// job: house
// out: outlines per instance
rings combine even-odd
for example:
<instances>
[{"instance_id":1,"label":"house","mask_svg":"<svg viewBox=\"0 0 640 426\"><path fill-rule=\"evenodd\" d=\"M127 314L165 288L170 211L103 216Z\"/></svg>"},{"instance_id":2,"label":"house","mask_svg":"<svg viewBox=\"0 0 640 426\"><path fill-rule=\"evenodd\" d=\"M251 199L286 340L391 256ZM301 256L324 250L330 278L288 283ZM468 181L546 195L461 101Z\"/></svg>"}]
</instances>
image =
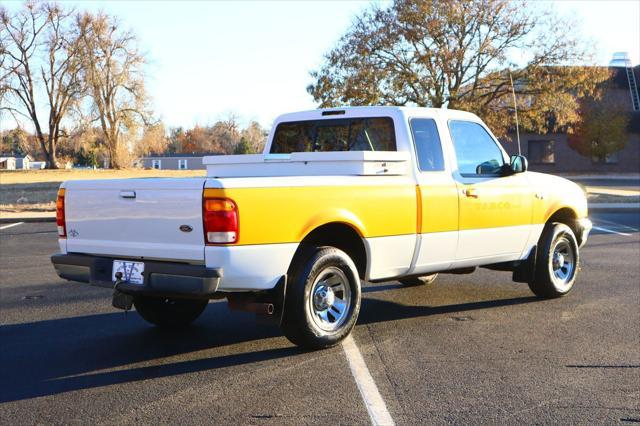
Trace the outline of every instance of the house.
<instances>
[{"instance_id":1,"label":"house","mask_svg":"<svg viewBox=\"0 0 640 426\"><path fill-rule=\"evenodd\" d=\"M0 154L0 170L15 170L16 168L16 157L12 154Z\"/></svg>"},{"instance_id":2,"label":"house","mask_svg":"<svg viewBox=\"0 0 640 426\"><path fill-rule=\"evenodd\" d=\"M26 170L30 168L29 166L31 161L35 160L28 154L24 156L16 156L16 169Z\"/></svg>"},{"instance_id":3,"label":"house","mask_svg":"<svg viewBox=\"0 0 640 426\"><path fill-rule=\"evenodd\" d=\"M638 95L638 84L640 84L640 66L632 67L627 57L623 54L616 54L609 68L613 71L608 89L614 93L607 93L619 100L621 104L628 106L629 122L627 130L629 138L624 148L620 151L610 155L605 160L599 160L581 155L569 146L567 132L540 134L524 132L520 134L521 153L527 157L530 170L554 174L573 173L640 173L640 99ZM502 144L510 155L519 153L515 134L511 134Z\"/></svg>"},{"instance_id":4,"label":"house","mask_svg":"<svg viewBox=\"0 0 640 426\"><path fill-rule=\"evenodd\" d=\"M0 154L0 169L5 170L25 170L29 169L30 164L34 159L29 155L18 155L10 153L5 154Z\"/></svg>"},{"instance_id":5,"label":"house","mask_svg":"<svg viewBox=\"0 0 640 426\"><path fill-rule=\"evenodd\" d=\"M220 155L215 153L175 153L171 154L154 154L138 159L138 165L146 169L189 170L206 169L202 162L203 161L203 157L211 155Z\"/></svg>"}]
</instances>

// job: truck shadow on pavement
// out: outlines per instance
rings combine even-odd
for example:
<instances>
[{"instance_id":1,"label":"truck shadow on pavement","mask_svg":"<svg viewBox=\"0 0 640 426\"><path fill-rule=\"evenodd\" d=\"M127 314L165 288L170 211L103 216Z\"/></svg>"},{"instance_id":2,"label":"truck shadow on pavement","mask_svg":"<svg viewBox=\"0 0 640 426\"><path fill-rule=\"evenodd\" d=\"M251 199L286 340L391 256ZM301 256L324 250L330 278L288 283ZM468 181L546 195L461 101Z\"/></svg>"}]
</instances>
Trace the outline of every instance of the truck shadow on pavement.
<instances>
[{"instance_id":1,"label":"truck shadow on pavement","mask_svg":"<svg viewBox=\"0 0 640 426\"><path fill-rule=\"evenodd\" d=\"M181 330L163 330L149 326L134 311L126 315L120 312L108 313L0 326L0 340L2 347L0 354L0 402L15 401L79 390L262 362L287 357L305 356L305 351L288 343L276 325L257 324L252 314L230 311L224 303L211 303L200 319L191 327ZM358 323L362 324L528 303L538 300L532 296L433 307L425 306L407 306L389 301L365 298ZM157 361L169 357L176 357L202 350L213 351L199 359ZM223 348L235 344L231 351ZM216 357L216 352L228 353Z\"/></svg>"}]
</instances>

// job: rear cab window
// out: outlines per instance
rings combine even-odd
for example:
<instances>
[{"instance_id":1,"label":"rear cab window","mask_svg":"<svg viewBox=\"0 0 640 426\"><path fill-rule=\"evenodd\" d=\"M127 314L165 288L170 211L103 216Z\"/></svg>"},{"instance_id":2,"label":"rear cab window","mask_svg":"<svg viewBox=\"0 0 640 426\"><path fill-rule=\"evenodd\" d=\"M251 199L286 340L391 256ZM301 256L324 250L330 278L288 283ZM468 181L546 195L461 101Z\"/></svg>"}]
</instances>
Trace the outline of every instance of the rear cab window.
<instances>
[{"instance_id":1,"label":"rear cab window","mask_svg":"<svg viewBox=\"0 0 640 426\"><path fill-rule=\"evenodd\" d=\"M389 117L349 118L297 121L293 122L281 122L276 128L270 150L271 154L288 154L294 152L320 152L343 151L397 151L393 119Z\"/></svg>"},{"instance_id":2,"label":"rear cab window","mask_svg":"<svg viewBox=\"0 0 640 426\"><path fill-rule=\"evenodd\" d=\"M415 148L418 160L418 164L420 171L444 171L445 167L441 142L436 123L434 119L422 118L415 118L410 120L410 125L411 131L414 141Z\"/></svg>"}]
</instances>

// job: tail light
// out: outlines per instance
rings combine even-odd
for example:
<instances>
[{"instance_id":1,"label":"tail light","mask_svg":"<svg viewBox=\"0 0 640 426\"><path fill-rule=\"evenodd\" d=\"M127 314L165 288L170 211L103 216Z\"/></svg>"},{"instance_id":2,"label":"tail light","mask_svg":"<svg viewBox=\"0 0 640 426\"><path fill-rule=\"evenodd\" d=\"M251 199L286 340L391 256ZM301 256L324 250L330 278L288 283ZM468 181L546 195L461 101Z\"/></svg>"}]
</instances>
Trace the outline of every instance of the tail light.
<instances>
[{"instance_id":1,"label":"tail light","mask_svg":"<svg viewBox=\"0 0 640 426\"><path fill-rule=\"evenodd\" d=\"M203 219L205 239L206 244L221 244L238 243L239 231L238 208L234 201L224 198L207 198L206 195L203 199Z\"/></svg>"},{"instance_id":2,"label":"tail light","mask_svg":"<svg viewBox=\"0 0 640 426\"><path fill-rule=\"evenodd\" d=\"M58 236L62 238L66 238L65 208L65 188L60 188L57 195L56 208L56 220L57 224Z\"/></svg>"}]
</instances>

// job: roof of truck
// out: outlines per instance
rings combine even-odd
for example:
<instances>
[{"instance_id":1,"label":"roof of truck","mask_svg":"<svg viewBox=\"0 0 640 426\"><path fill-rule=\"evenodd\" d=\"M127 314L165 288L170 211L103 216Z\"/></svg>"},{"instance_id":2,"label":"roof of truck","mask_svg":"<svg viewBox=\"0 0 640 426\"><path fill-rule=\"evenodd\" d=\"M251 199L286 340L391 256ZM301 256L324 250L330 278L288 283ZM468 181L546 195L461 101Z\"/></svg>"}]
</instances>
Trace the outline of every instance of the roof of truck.
<instances>
[{"instance_id":1,"label":"roof of truck","mask_svg":"<svg viewBox=\"0 0 640 426\"><path fill-rule=\"evenodd\" d=\"M299 121L315 119L331 119L380 116L412 116L433 117L438 116L448 118L463 118L479 120L477 116L470 112L441 108L410 107L404 106L348 106L346 107L325 108L287 113L279 116L275 122L286 121Z\"/></svg>"}]
</instances>

